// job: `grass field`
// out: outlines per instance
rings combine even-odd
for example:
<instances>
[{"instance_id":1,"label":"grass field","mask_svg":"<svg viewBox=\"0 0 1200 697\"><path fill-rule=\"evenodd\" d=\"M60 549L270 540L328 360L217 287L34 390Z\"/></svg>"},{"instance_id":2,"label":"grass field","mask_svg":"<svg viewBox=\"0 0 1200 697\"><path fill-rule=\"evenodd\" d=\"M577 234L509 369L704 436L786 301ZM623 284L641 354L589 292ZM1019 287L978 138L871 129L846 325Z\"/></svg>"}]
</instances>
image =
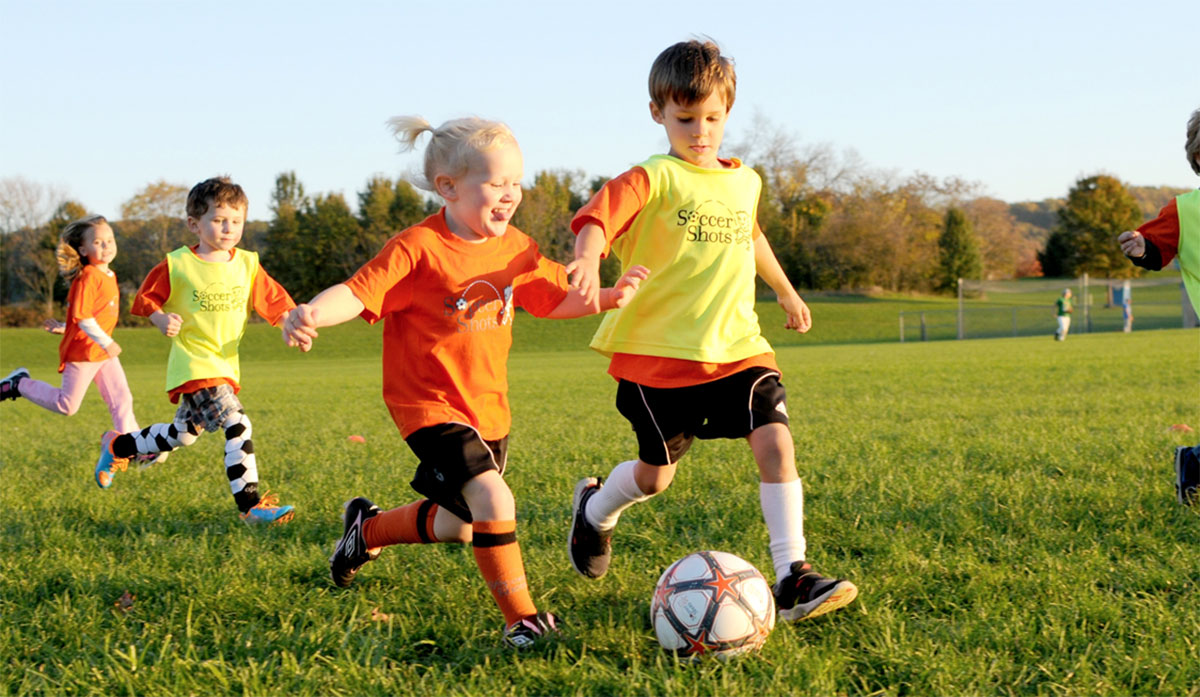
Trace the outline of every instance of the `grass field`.
<instances>
[{"instance_id":1,"label":"grass field","mask_svg":"<svg viewBox=\"0 0 1200 697\"><path fill-rule=\"evenodd\" d=\"M252 420L262 482L298 509L288 527L252 531L238 521L221 466L219 436L208 435L158 468L121 474L108 492L91 482L98 438L110 421L94 389L77 415L67 420L22 401L0 404L0 694L561 695L987 694L1056 695L1200 695L1200 511L1174 502L1172 448L1198 439L1166 430L1179 422L1200 429L1200 335L1184 329L1081 335L1059 344L1047 337L898 344L851 329L877 314L894 340L895 308L836 299L813 303L818 324L811 336L778 341L805 494L810 557L820 570L856 580L862 593L850 608L803 624L778 626L761 653L726 664L681 665L658 648L647 618L651 589L663 568L689 551L715 549L737 553L771 574L753 464L742 442L704 442L691 449L669 491L625 513L616 532L613 570L598 582L574 574L564 554L572 489L579 476L606 472L633 452L632 434L613 406L614 387L601 358L583 349L595 320L550 323L519 315L510 376L514 417L508 477L518 504L518 529L535 601L567 620L563 639L531 654L514 655L500 646L500 616L478 576L470 548L446 545L390 548L345 591L329 584L327 565L343 500L361 494L388 508L416 498L407 485L415 463L380 401L379 331L359 323L323 331L317 350L307 356L285 351L273 329L255 324L243 344L243 401ZM117 331L143 425L174 414L162 393L166 341L150 329ZM53 382L56 339L37 330L5 330L0 338L0 371L23 365ZM764 323L777 338L775 309L763 307ZM126 613L113 606L127 590L134 602Z\"/></svg>"}]
</instances>

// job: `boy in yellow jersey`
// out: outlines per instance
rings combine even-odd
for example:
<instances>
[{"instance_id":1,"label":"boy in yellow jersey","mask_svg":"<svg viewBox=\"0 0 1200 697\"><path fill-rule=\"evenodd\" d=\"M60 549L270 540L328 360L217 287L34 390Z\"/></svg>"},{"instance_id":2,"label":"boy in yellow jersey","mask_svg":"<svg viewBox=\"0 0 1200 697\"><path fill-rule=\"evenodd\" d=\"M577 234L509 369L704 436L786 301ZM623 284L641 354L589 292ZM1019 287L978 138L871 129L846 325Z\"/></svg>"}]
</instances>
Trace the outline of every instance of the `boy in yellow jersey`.
<instances>
[{"instance_id":1,"label":"boy in yellow jersey","mask_svg":"<svg viewBox=\"0 0 1200 697\"><path fill-rule=\"evenodd\" d=\"M249 524L286 523L293 515L293 506L277 506L276 496L260 496L250 421L237 397L240 375L238 348L250 307L274 326L279 326L295 304L286 290L260 267L257 254L238 249L249 203L242 188L225 177L207 179L193 187L187 198L187 226L198 238L198 245L176 249L148 273L133 303L132 314L147 317L172 342L168 361L166 390L172 403L180 404L172 424L158 423L141 430L119 435L112 433L104 439L95 472L96 481L103 489L111 486L114 471L122 471L131 456L165 452L194 443L202 431L223 431L226 439L224 461L225 472L242 519Z\"/></svg>"},{"instance_id":2,"label":"boy in yellow jersey","mask_svg":"<svg viewBox=\"0 0 1200 697\"><path fill-rule=\"evenodd\" d=\"M781 618L789 621L820 615L850 603L858 594L854 583L817 574L806 560L801 483L797 473L783 387L771 347L762 336L754 309L756 272L775 291L787 317L786 327L804 333L812 325L809 310L790 283L754 220L762 181L756 172L739 161L717 156L727 116L735 97L736 79L732 64L713 42L686 41L669 47L655 60L650 75L651 117L666 129L670 153L654 156L607 183L574 217L571 228L577 235L572 282L588 296L599 287L598 261L612 249L626 268L637 263L652 270L634 300L605 316L590 346L611 358L609 373L618 380L616 407L632 424L638 443L638 458L618 464L605 480L584 477L575 487L569 552L574 569L590 579L604 576L611 560L611 535L621 511L664 490L673 480L677 464L695 439L746 438L759 468L761 503L777 580L773 588Z\"/></svg>"}]
</instances>

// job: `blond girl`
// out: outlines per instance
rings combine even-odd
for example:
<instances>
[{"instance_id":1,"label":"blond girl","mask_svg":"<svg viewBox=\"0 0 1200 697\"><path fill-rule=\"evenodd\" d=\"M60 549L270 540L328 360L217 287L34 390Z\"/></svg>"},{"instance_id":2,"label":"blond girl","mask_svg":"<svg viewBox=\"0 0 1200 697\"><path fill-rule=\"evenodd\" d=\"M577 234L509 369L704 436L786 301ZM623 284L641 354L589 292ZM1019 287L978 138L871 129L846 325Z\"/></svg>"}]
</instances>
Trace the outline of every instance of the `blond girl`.
<instances>
[{"instance_id":1,"label":"blond girl","mask_svg":"<svg viewBox=\"0 0 1200 697\"><path fill-rule=\"evenodd\" d=\"M514 496L505 481L511 416L507 396L506 364L511 341L514 308L521 307L535 316L557 318L575 317L626 304L647 270L634 267L612 288L603 289L591 304L569 286L566 268L542 256L533 240L509 224L522 198L523 159L515 138L505 124L473 118L453 120L436 128L420 117L397 117L388 123L406 150L424 133L431 137L425 154L424 185L442 198L445 205L437 213L392 237L378 254L351 277L291 311L284 325L285 341L308 351L319 327L335 325L359 316L371 323L383 320L383 397L398 428L419 462L410 486L424 498L385 512L363 496L346 503L343 532L329 563L334 584L348 587L361 566L378 556L382 547L398 544L463 543L471 544L479 571L505 619L504 642L520 650L557 631L557 617L536 609L528 587L516 532Z\"/></svg>"}]
</instances>

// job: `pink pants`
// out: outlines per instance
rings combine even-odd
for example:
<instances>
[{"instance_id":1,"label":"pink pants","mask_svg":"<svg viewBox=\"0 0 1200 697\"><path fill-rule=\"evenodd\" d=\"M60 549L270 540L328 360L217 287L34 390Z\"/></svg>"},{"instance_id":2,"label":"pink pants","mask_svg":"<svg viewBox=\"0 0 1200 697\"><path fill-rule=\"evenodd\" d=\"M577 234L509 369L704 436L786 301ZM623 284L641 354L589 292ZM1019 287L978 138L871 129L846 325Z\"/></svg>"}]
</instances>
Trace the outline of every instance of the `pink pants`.
<instances>
[{"instance_id":1,"label":"pink pants","mask_svg":"<svg viewBox=\"0 0 1200 697\"><path fill-rule=\"evenodd\" d=\"M27 377L19 382L19 392L24 397L48 410L68 416L75 414L79 407L90 383L94 381L111 414L115 431L121 434L139 430L133 411L131 393L118 356L103 361L95 362L67 362L63 371L61 389L44 382Z\"/></svg>"}]
</instances>

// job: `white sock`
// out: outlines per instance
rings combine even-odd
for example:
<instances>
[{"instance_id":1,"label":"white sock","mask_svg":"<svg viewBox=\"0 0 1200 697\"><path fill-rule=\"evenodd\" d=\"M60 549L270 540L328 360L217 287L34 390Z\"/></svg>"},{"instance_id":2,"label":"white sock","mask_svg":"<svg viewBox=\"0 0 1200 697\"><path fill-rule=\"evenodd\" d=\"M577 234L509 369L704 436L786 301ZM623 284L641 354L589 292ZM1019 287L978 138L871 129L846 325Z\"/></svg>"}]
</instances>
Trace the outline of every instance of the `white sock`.
<instances>
[{"instance_id":1,"label":"white sock","mask_svg":"<svg viewBox=\"0 0 1200 697\"><path fill-rule=\"evenodd\" d=\"M635 503L651 498L640 490L634 477L636 461L625 461L615 467L604 482L602 488L589 499L585 511L585 519L599 530L608 530L615 527L621 512Z\"/></svg>"},{"instance_id":2,"label":"white sock","mask_svg":"<svg viewBox=\"0 0 1200 697\"><path fill-rule=\"evenodd\" d=\"M806 543L803 531L803 490L801 480L797 479L786 483L760 483L760 502L769 537L769 547L777 579L788 575L792 561L801 561L805 559Z\"/></svg>"}]
</instances>

